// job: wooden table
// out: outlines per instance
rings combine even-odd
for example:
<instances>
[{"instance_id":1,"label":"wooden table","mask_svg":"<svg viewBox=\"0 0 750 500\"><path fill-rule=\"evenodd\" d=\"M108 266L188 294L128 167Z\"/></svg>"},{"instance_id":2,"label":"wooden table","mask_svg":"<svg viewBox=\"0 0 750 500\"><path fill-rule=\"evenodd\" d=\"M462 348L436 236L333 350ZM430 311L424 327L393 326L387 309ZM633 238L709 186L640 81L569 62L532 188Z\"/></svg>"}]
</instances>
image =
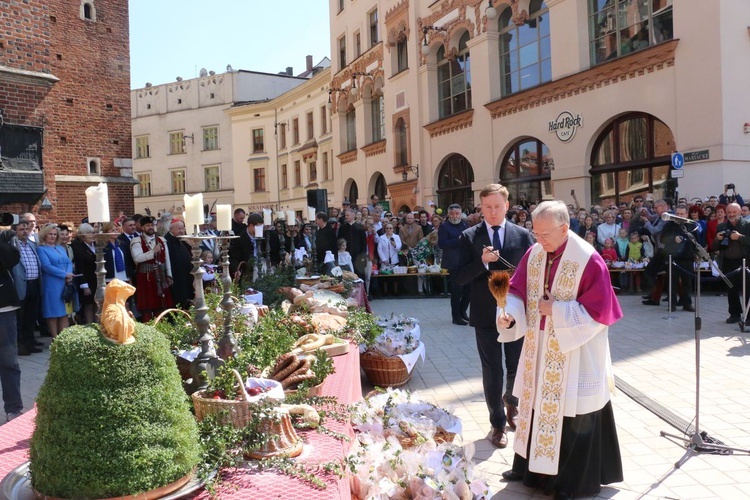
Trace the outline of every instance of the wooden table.
<instances>
[{"instance_id":1,"label":"wooden table","mask_svg":"<svg viewBox=\"0 0 750 500\"><path fill-rule=\"evenodd\" d=\"M397 280L404 280L410 278L416 278L421 276L428 277L441 276L443 281L443 291L441 295L445 296L449 295L448 281L449 273L426 273L384 274L379 274L371 275L371 280L377 279L380 280L392 281ZM434 296L431 284L431 280L426 280L427 292L428 295Z\"/></svg>"},{"instance_id":2,"label":"wooden table","mask_svg":"<svg viewBox=\"0 0 750 500\"><path fill-rule=\"evenodd\" d=\"M348 476L341 478L321 473L317 475L328 485L325 489L318 489L298 479L269 471L259 473L245 467L226 473L224 484L218 488L217 498L243 499L252 500L287 498L298 499L351 499L351 494ZM28 459L29 442L35 426L36 406L18 418L0 427L0 480ZM322 394L337 397L340 404L348 404L362 399L359 354L358 347L351 343L349 353L334 357L335 373L327 377L322 388ZM298 431L305 442L303 453L298 459L310 465L342 459L347 455L352 441L342 441L314 430ZM353 439L354 433L350 423L342 423L329 419L325 425L332 430L348 436ZM209 499L209 494L203 491L192 498Z\"/></svg>"}]
</instances>

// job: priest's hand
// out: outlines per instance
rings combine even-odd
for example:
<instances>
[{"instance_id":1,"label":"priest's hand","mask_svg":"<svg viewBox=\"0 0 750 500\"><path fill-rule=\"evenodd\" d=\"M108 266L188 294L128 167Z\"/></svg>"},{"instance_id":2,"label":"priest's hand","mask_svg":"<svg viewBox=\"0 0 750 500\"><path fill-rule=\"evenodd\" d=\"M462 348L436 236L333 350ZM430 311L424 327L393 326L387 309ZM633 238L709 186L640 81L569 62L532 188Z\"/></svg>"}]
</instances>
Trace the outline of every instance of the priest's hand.
<instances>
[{"instance_id":1,"label":"priest's hand","mask_svg":"<svg viewBox=\"0 0 750 500\"><path fill-rule=\"evenodd\" d=\"M552 316L552 310L555 300L553 296L549 294L545 294L545 295L539 302L539 310L542 315L548 316Z\"/></svg>"},{"instance_id":2,"label":"priest's hand","mask_svg":"<svg viewBox=\"0 0 750 500\"><path fill-rule=\"evenodd\" d=\"M499 330L501 328L506 329L510 328L515 325L515 320L512 315L510 315L503 311L497 316L496 323Z\"/></svg>"}]
</instances>

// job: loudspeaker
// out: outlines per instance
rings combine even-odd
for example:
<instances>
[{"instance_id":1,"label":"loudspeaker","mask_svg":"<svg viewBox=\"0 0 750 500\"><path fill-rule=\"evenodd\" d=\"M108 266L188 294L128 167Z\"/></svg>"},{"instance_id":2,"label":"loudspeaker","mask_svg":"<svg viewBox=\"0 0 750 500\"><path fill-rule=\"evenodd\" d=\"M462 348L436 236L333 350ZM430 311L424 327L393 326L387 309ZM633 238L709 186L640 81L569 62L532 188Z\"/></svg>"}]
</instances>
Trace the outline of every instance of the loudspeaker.
<instances>
[{"instance_id":1,"label":"loudspeaker","mask_svg":"<svg viewBox=\"0 0 750 500\"><path fill-rule=\"evenodd\" d=\"M314 189L307 191L307 206L314 207L316 212L323 212L327 214L328 210L327 199L327 189Z\"/></svg>"}]
</instances>

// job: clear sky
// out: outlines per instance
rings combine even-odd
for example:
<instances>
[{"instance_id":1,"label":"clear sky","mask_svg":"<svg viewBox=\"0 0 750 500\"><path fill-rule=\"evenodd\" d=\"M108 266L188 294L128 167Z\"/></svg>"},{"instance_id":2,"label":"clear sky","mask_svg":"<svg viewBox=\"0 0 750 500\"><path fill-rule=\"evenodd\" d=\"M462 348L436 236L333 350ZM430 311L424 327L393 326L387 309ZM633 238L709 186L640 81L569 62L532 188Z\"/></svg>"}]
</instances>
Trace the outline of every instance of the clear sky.
<instances>
[{"instance_id":1,"label":"clear sky","mask_svg":"<svg viewBox=\"0 0 750 500\"><path fill-rule=\"evenodd\" d=\"M291 65L296 75L304 71L306 55L313 55L313 64L330 55L328 0L129 0L130 20L131 88L142 88L148 81L155 85L174 81L179 76L186 79L196 77L202 67L223 74L228 64L237 69L276 73L281 72Z\"/></svg>"}]
</instances>

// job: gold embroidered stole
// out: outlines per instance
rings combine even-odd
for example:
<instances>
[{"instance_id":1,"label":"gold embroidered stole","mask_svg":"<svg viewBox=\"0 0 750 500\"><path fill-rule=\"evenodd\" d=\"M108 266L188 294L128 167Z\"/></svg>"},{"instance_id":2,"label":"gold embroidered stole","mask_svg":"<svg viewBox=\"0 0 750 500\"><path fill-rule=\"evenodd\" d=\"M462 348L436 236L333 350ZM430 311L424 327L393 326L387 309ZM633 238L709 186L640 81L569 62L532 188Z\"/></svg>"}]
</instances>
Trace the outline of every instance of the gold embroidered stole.
<instances>
[{"instance_id":1,"label":"gold embroidered stole","mask_svg":"<svg viewBox=\"0 0 750 500\"><path fill-rule=\"evenodd\" d=\"M525 457L529 438L531 441L529 467L530 471L554 476L558 472L560 446L570 355L560 351L551 316L547 316L544 331L540 331L541 317L539 313L539 302L544 293L547 254L539 246L533 250L528 262L526 311L528 328L521 360L523 373L523 386L519 406L519 419L514 450ZM569 238L556 273L550 292L555 300L566 301L575 300L580 279L589 255L582 257L576 238ZM542 364L541 370L537 370L537 358ZM531 420L532 408L534 412L533 426ZM536 380L537 371L541 373L540 379ZM538 404L535 395L539 392ZM534 430L530 436L530 426Z\"/></svg>"}]
</instances>

